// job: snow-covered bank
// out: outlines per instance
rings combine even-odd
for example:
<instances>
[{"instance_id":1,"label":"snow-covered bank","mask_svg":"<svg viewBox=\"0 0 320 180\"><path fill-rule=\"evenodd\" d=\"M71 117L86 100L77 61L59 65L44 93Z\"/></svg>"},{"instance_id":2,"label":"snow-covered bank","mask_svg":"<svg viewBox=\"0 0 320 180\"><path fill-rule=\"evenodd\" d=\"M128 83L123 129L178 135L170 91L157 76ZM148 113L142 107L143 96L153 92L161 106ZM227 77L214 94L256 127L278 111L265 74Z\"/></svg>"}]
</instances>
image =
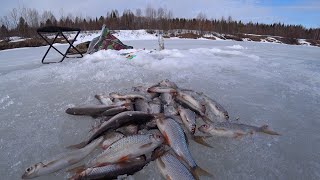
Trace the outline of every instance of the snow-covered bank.
<instances>
[{"instance_id":1,"label":"snow-covered bank","mask_svg":"<svg viewBox=\"0 0 320 180\"><path fill-rule=\"evenodd\" d=\"M125 89L130 90L133 85L150 85L168 77L182 87L204 92L219 101L229 112L232 120L240 116L240 122L256 125L268 124L283 135L278 137L263 136L257 135L239 140L216 138L209 140L215 148L211 149L195 145L191 142L190 149L198 164L206 169L210 169L217 179L319 179L320 157L318 151L320 147L319 119L320 95L320 50L315 47L293 46L278 44L246 42L168 39L165 45L167 50L159 52L154 50L159 46L156 40L136 40L123 42L135 47L135 50L111 51L101 51L81 59L68 59L59 64L41 65L41 58L48 47L29 48L0 51L0 143L1 157L0 172L3 179L19 179L25 168L32 164L49 158L61 152L66 151L65 146L79 142L84 139L95 120L88 117L75 117L65 114L65 109L70 106L98 103L93 97L96 93L106 93ZM135 175L136 179L161 179L153 162L141 172ZM52 175L37 179L64 179L67 173L61 171ZM133 52L137 56L130 61L120 54L126 52ZM57 59L60 55L50 54L50 58ZM62 50L67 45L60 45Z\"/></svg>"},{"instance_id":2,"label":"snow-covered bank","mask_svg":"<svg viewBox=\"0 0 320 180\"><path fill-rule=\"evenodd\" d=\"M225 34L221 34L214 32L207 32L203 35L199 35L199 32L195 30L171 30L163 34L166 39L193 39L206 40L229 41L235 41L258 42L264 43L283 44L299 45L308 46L320 46L320 41L313 40L299 39L293 39L285 38L277 36L259 35L249 34L240 34L236 36L232 35ZM148 31L144 30L113 30L111 33L122 41L133 40L155 40L158 38L155 30ZM22 47L27 46L22 41L33 40L30 38L24 39L20 37L11 37L9 42L6 44L0 41L0 49L4 49ZM94 31L84 31L80 33L75 43L75 45L88 41L90 41L94 38L100 36L100 30ZM32 46L43 46L42 41L38 41L28 43L31 44L37 43ZM69 39L74 39L75 33L65 33ZM17 46L10 46L14 43L18 43ZM54 35L52 35L48 38L54 38Z\"/></svg>"}]
</instances>

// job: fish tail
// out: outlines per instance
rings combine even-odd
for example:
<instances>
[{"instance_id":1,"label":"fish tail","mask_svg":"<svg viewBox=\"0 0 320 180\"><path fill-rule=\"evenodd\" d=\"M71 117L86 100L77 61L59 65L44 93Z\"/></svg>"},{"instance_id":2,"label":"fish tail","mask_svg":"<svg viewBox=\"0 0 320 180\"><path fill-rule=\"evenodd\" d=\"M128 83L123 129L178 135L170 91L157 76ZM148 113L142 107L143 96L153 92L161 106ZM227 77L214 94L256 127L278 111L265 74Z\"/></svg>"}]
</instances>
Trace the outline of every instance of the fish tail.
<instances>
[{"instance_id":1,"label":"fish tail","mask_svg":"<svg viewBox=\"0 0 320 180\"><path fill-rule=\"evenodd\" d=\"M203 145L207 147L214 148L209 144L203 139L210 137L211 136L192 136L192 139L199 144Z\"/></svg>"},{"instance_id":2,"label":"fish tail","mask_svg":"<svg viewBox=\"0 0 320 180\"><path fill-rule=\"evenodd\" d=\"M200 167L199 166L195 166L197 167L192 168L192 173L197 180L201 178L198 177L202 176L213 177L213 175L208 172Z\"/></svg>"},{"instance_id":3,"label":"fish tail","mask_svg":"<svg viewBox=\"0 0 320 180\"><path fill-rule=\"evenodd\" d=\"M80 149L84 147L88 144L85 140L84 142L79 143L79 144L72 145L65 147L68 149Z\"/></svg>"},{"instance_id":4,"label":"fish tail","mask_svg":"<svg viewBox=\"0 0 320 180\"><path fill-rule=\"evenodd\" d=\"M262 132L266 134L273 135L280 135L280 134L274 131L270 130L268 125L265 125L261 126L258 130L258 132Z\"/></svg>"}]
</instances>

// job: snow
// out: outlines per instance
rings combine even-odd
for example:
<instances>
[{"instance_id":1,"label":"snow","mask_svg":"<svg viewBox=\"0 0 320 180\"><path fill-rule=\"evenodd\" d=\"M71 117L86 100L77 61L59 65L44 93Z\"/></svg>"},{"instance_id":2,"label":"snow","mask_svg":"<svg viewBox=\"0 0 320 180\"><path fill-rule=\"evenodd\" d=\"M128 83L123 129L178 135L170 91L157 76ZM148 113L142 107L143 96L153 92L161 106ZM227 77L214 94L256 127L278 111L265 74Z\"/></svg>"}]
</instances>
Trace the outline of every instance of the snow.
<instances>
[{"instance_id":1,"label":"snow","mask_svg":"<svg viewBox=\"0 0 320 180\"><path fill-rule=\"evenodd\" d=\"M62 63L42 65L40 60L48 47L26 48L0 51L0 127L1 131L0 146L0 173L3 179L20 179L25 168L34 163L48 159L62 152L68 151L64 147L84 140L95 121L89 117L78 117L67 115L65 109L73 105L81 105L98 103L94 98L95 94L116 91L125 92L137 85L151 85L166 78L176 82L181 87L202 92L215 99L227 109L232 119L240 116L240 122L257 126L267 124L282 135L277 137L264 135L256 135L238 140L234 139L214 138L209 141L215 148L209 149L190 142L190 150L198 164L215 175L216 179L319 179L320 157L320 130L319 112L320 102L320 52L317 47L295 46L267 43L197 40L165 39L165 51L156 51L158 44L157 40L140 40L122 41L128 45L132 45L136 49L119 51L107 50L98 52L80 59L67 59ZM161 179L153 162L141 172L135 175L136 179ZM37 179L63 179L68 175L63 171ZM61 58L59 54L49 53L50 59L57 60ZM121 53L131 53L137 56L129 60ZM58 45L58 49L66 49L68 45ZM134 38L134 36L124 34L120 37Z\"/></svg>"},{"instance_id":2,"label":"snow","mask_svg":"<svg viewBox=\"0 0 320 180\"><path fill-rule=\"evenodd\" d=\"M227 48L234 49L240 49L238 50L242 49L245 49L243 46L239 45L235 45L231 46L227 46Z\"/></svg>"},{"instance_id":3,"label":"snow","mask_svg":"<svg viewBox=\"0 0 320 180\"><path fill-rule=\"evenodd\" d=\"M311 43L306 41L306 39L298 39L299 44L307 46L310 46L311 44Z\"/></svg>"}]
</instances>

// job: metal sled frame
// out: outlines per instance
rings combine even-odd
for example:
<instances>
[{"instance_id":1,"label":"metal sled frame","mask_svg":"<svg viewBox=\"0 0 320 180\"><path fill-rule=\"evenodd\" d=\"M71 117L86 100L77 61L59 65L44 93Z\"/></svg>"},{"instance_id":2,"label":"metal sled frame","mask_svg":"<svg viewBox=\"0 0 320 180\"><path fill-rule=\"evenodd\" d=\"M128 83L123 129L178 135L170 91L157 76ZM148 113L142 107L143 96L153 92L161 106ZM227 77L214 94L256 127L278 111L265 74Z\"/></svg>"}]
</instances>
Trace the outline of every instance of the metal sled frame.
<instances>
[{"instance_id":1,"label":"metal sled frame","mask_svg":"<svg viewBox=\"0 0 320 180\"><path fill-rule=\"evenodd\" d=\"M42 39L44 39L49 46L49 47L42 59L42 64L58 63L62 62L65 58L82 58L83 56L83 55L73 44L78 36L81 30L78 28L59 27L55 26L48 26L46 27L45 27L37 29L37 33L39 34ZM65 40L66 40L69 45L69 46L64 54L55 47L53 45L60 34ZM51 48L52 48L57 51L57 52L63 56L61 60L58 62L46 62L44 61L47 55ZM77 32L77 33L73 40L70 42L67 37L62 33L65 32L71 32L73 31ZM67 56L67 54L69 50L71 47L75 49L81 56ZM45 33L56 33L55 37L52 42L49 42L47 38L43 35Z\"/></svg>"}]
</instances>

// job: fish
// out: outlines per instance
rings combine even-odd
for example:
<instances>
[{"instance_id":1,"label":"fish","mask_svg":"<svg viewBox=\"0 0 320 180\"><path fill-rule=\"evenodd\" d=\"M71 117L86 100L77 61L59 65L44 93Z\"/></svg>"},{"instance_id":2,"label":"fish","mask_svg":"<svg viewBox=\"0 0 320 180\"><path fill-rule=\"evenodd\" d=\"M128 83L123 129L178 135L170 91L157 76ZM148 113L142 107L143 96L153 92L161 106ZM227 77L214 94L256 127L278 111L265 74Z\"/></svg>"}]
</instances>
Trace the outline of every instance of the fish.
<instances>
[{"instance_id":1,"label":"fish","mask_svg":"<svg viewBox=\"0 0 320 180\"><path fill-rule=\"evenodd\" d=\"M146 97L150 99L152 99L159 96L161 94L157 93L152 93L147 91L148 88L143 86L135 86L137 87L133 87L132 90L136 92L138 92L144 94L145 94Z\"/></svg>"},{"instance_id":2,"label":"fish","mask_svg":"<svg viewBox=\"0 0 320 180\"><path fill-rule=\"evenodd\" d=\"M182 120L183 123L188 130L193 134L195 134L196 126L196 114L192 111L190 109L186 109L180 106L178 107L178 111Z\"/></svg>"},{"instance_id":3,"label":"fish","mask_svg":"<svg viewBox=\"0 0 320 180\"><path fill-rule=\"evenodd\" d=\"M125 135L119 132L113 131L109 133L108 133L104 136L105 140L103 141L102 146L101 144L102 149L106 149L111 145L117 141L125 137Z\"/></svg>"},{"instance_id":4,"label":"fish","mask_svg":"<svg viewBox=\"0 0 320 180\"><path fill-rule=\"evenodd\" d=\"M95 149L101 144L104 139L102 136L94 141L83 148L64 153L61 154L51 160L37 163L25 169L25 171L23 175L22 174L22 179L30 179L49 174L53 173L77 163L83 159L87 156Z\"/></svg>"},{"instance_id":5,"label":"fish","mask_svg":"<svg viewBox=\"0 0 320 180\"><path fill-rule=\"evenodd\" d=\"M123 162L106 164L105 166L90 167L85 169L86 168L81 167L74 170L72 170L76 172L75 173L69 180L74 180L95 179L117 179L118 176L127 174L128 175L132 175L137 172L143 169L143 167L149 163L144 157L139 157L132 160L127 162L127 161Z\"/></svg>"},{"instance_id":6,"label":"fish","mask_svg":"<svg viewBox=\"0 0 320 180\"><path fill-rule=\"evenodd\" d=\"M89 163L88 166L101 166L107 163L115 163L124 161L143 155L151 152L158 147L163 143L164 139L163 137L157 134L147 134L145 135L134 135L125 137L121 139L114 143L106 149Z\"/></svg>"},{"instance_id":7,"label":"fish","mask_svg":"<svg viewBox=\"0 0 320 180\"><path fill-rule=\"evenodd\" d=\"M174 89L178 89L178 86L176 85L177 84L167 79L160 81L159 84L161 86L169 87Z\"/></svg>"},{"instance_id":8,"label":"fish","mask_svg":"<svg viewBox=\"0 0 320 180\"><path fill-rule=\"evenodd\" d=\"M175 105L163 105L164 110L164 114L167 116L174 116L179 114L179 113L175 107L173 106Z\"/></svg>"},{"instance_id":9,"label":"fish","mask_svg":"<svg viewBox=\"0 0 320 180\"><path fill-rule=\"evenodd\" d=\"M174 102L172 94L168 93L161 93L160 98L163 104L166 105L173 105Z\"/></svg>"},{"instance_id":10,"label":"fish","mask_svg":"<svg viewBox=\"0 0 320 180\"><path fill-rule=\"evenodd\" d=\"M146 100L142 99L135 99L134 108L136 111L140 111L144 112L149 113L150 109L150 105L149 104Z\"/></svg>"},{"instance_id":11,"label":"fish","mask_svg":"<svg viewBox=\"0 0 320 180\"><path fill-rule=\"evenodd\" d=\"M214 136L230 137L235 138L239 138L246 135L251 135L256 132L263 133L271 135L280 135L280 134L276 132L269 129L268 125L264 125L260 127L243 124L238 123L226 122L217 122L215 123L205 124L201 126L198 128L201 132L210 134Z\"/></svg>"},{"instance_id":12,"label":"fish","mask_svg":"<svg viewBox=\"0 0 320 180\"><path fill-rule=\"evenodd\" d=\"M139 127L138 125L132 124L128 124L130 125L123 126L115 130L119 132L120 132L125 135L127 136L129 135L133 135L138 133Z\"/></svg>"},{"instance_id":13,"label":"fish","mask_svg":"<svg viewBox=\"0 0 320 180\"><path fill-rule=\"evenodd\" d=\"M183 106L190 109L196 113L201 116L205 116L205 110L206 110L204 105L203 105L191 95L188 94L181 91L180 90L176 96L175 95L175 100Z\"/></svg>"},{"instance_id":14,"label":"fish","mask_svg":"<svg viewBox=\"0 0 320 180\"><path fill-rule=\"evenodd\" d=\"M157 93L176 93L177 91L176 89L168 87L155 86L153 87L148 88L147 92L148 90L148 92Z\"/></svg>"},{"instance_id":15,"label":"fish","mask_svg":"<svg viewBox=\"0 0 320 180\"><path fill-rule=\"evenodd\" d=\"M161 101L159 98L154 98L150 103L149 101L149 106L150 110L149 108L149 113L153 114L157 114L161 113L162 110Z\"/></svg>"},{"instance_id":16,"label":"fish","mask_svg":"<svg viewBox=\"0 0 320 180\"><path fill-rule=\"evenodd\" d=\"M99 94L95 95L95 98L99 100L100 103L108 106L113 104L113 103L110 97L102 94Z\"/></svg>"},{"instance_id":17,"label":"fish","mask_svg":"<svg viewBox=\"0 0 320 180\"><path fill-rule=\"evenodd\" d=\"M121 106L119 107L115 107L107 110L102 113L101 116L113 116L120 113L126 111L128 111L132 108L125 106Z\"/></svg>"},{"instance_id":18,"label":"fish","mask_svg":"<svg viewBox=\"0 0 320 180\"><path fill-rule=\"evenodd\" d=\"M79 148L83 147L98 137L103 133L109 130L113 130L118 128L128 123L133 124L143 124L147 122L156 117L156 115L154 115L139 111L125 111L114 116L110 119L106 121L103 122L98 128L94 129L94 130L93 134L89 137L89 139L85 141L75 145L70 146L67 148Z\"/></svg>"},{"instance_id":19,"label":"fish","mask_svg":"<svg viewBox=\"0 0 320 180\"><path fill-rule=\"evenodd\" d=\"M109 96L116 99L129 99L133 100L136 99L140 99L149 100L149 98L146 98L148 97L141 95L143 94L133 93L124 95L118 94L120 93L112 92L114 93L110 93Z\"/></svg>"},{"instance_id":20,"label":"fish","mask_svg":"<svg viewBox=\"0 0 320 180\"><path fill-rule=\"evenodd\" d=\"M123 175L133 175L137 172L141 170L149 163L154 160L163 155L166 151L162 149L156 149L156 150L152 152L152 154L150 158L146 158L145 156L141 156L122 162L107 164L104 166L90 167L86 169L82 166L83 167L78 167L71 170L70 171L76 173L69 179L72 180L95 179L117 179L118 176Z\"/></svg>"},{"instance_id":21,"label":"fish","mask_svg":"<svg viewBox=\"0 0 320 180\"><path fill-rule=\"evenodd\" d=\"M74 115L81 115L96 116L100 115L107 110L118 107L123 106L125 106L129 104L125 102L122 102L115 105L89 105L77 107L73 107L69 108L65 111L67 114Z\"/></svg>"},{"instance_id":22,"label":"fish","mask_svg":"<svg viewBox=\"0 0 320 180\"><path fill-rule=\"evenodd\" d=\"M162 176L167 180L194 180L197 178L193 176L193 175L183 163L181 163L179 159L169 151L162 156L156 159L155 161L158 168Z\"/></svg>"},{"instance_id":23,"label":"fish","mask_svg":"<svg viewBox=\"0 0 320 180\"><path fill-rule=\"evenodd\" d=\"M227 111L217 102L211 98L203 94L202 95L202 96L206 105L210 108L207 108L212 111L214 114L216 116L225 120L228 120L229 119L229 115Z\"/></svg>"},{"instance_id":24,"label":"fish","mask_svg":"<svg viewBox=\"0 0 320 180\"><path fill-rule=\"evenodd\" d=\"M161 132L164 138L166 143L170 146L175 153L176 153L180 160L184 161L190 168L193 173L199 176L201 175L212 176L207 172L198 166L194 160L188 148L186 137L182 128L176 121L170 118L158 118L157 121L157 126L158 128Z\"/></svg>"}]
</instances>

